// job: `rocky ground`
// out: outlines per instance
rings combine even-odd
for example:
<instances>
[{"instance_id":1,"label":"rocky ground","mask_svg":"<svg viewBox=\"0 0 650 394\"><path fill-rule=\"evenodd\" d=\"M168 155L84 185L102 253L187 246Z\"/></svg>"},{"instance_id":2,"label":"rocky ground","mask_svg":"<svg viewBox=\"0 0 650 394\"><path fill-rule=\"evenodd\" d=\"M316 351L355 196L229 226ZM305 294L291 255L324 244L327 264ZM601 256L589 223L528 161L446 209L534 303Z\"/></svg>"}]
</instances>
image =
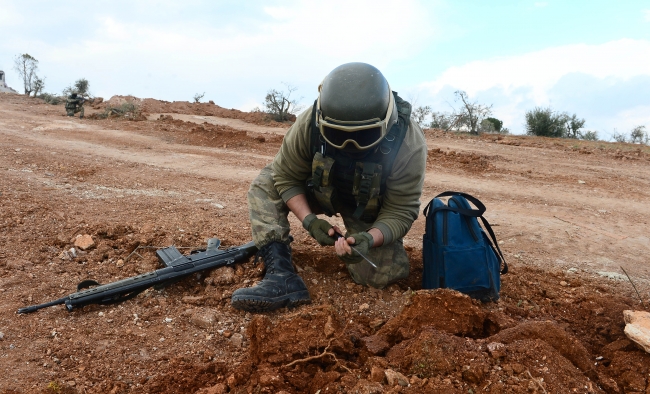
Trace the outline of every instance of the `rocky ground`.
<instances>
[{"instance_id":1,"label":"rocky ground","mask_svg":"<svg viewBox=\"0 0 650 394\"><path fill-rule=\"evenodd\" d=\"M106 283L159 268L154 250L174 244L185 253L216 236L226 248L250 241L246 196L249 183L278 150L287 125L269 122L262 115L224 109L213 104L170 103L135 99L143 112L138 121L118 118L80 120L66 117L64 109L18 95L0 94L0 371L0 393L437 393L650 393L650 354L624 336L623 310L646 310L650 302L650 241L647 232L650 209L650 149L636 145L491 135L477 137L426 130L429 153L423 203L445 190L463 190L483 200L511 270L502 279L501 301L484 305L450 290L421 290L423 216L418 219L404 241L412 262L410 278L381 291L355 285L331 248L318 247L292 215L294 261L311 292L313 304L257 316L232 309L229 298L235 289L253 284L262 277L262 265L250 261L193 276L161 290L152 289L116 306L89 306L69 313L62 305L27 314L16 314L19 307L50 301L75 291L77 283L89 278ZM88 116L133 98L117 97L87 111Z\"/></svg>"}]
</instances>

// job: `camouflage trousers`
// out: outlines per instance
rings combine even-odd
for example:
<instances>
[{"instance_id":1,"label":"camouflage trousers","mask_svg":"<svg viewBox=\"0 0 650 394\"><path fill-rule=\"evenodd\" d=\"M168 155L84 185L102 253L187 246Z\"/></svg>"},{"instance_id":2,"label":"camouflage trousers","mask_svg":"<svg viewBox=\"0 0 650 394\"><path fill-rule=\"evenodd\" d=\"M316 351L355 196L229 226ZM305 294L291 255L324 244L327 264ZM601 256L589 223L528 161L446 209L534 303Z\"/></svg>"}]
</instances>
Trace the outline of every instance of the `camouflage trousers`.
<instances>
[{"instance_id":1,"label":"camouflage trousers","mask_svg":"<svg viewBox=\"0 0 650 394\"><path fill-rule=\"evenodd\" d=\"M82 105L81 107L75 108L68 108L66 109L67 113L67 116L69 116L73 117L76 113L80 112L80 117L83 117L84 115L84 108Z\"/></svg>"},{"instance_id":2,"label":"camouflage trousers","mask_svg":"<svg viewBox=\"0 0 650 394\"><path fill-rule=\"evenodd\" d=\"M289 209L275 188L271 166L269 165L262 170L252 183L248 192L249 213L253 239L258 248L275 241L289 243L290 225L288 219ZM347 264L347 268L352 278L356 283L380 289L408 276L410 264L403 245L403 239L398 239L393 243L370 249L367 257L376 264L377 268L372 267L369 263L364 260L355 264ZM353 218L352 214L355 207L335 207L343 220L347 231L346 235L364 231L369 228L369 224ZM308 194L307 197L311 210L316 214L323 213L315 198Z\"/></svg>"}]
</instances>

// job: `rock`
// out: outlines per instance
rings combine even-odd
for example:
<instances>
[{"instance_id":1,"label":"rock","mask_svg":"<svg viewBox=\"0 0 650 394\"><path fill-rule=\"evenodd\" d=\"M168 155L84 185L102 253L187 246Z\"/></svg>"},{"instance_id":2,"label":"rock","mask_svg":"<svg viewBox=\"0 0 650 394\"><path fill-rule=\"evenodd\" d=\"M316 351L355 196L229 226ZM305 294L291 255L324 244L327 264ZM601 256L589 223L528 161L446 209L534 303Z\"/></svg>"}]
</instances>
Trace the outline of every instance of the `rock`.
<instances>
[{"instance_id":1,"label":"rock","mask_svg":"<svg viewBox=\"0 0 650 394\"><path fill-rule=\"evenodd\" d=\"M116 267L120 268L124 266L124 261L122 259L118 259L118 261L116 263Z\"/></svg>"},{"instance_id":2,"label":"rock","mask_svg":"<svg viewBox=\"0 0 650 394\"><path fill-rule=\"evenodd\" d=\"M383 319L379 318L370 322L370 327L374 329L376 329L382 326L385 322Z\"/></svg>"},{"instance_id":3,"label":"rock","mask_svg":"<svg viewBox=\"0 0 650 394\"><path fill-rule=\"evenodd\" d=\"M260 386L265 387L272 387L280 383L281 383L279 376L278 376L274 374L268 374L268 373L260 376L259 381Z\"/></svg>"},{"instance_id":4,"label":"rock","mask_svg":"<svg viewBox=\"0 0 650 394\"><path fill-rule=\"evenodd\" d=\"M192 314L190 318L190 322L194 325L201 328L207 329L212 327L216 319L215 313L198 313Z\"/></svg>"},{"instance_id":5,"label":"rock","mask_svg":"<svg viewBox=\"0 0 650 394\"><path fill-rule=\"evenodd\" d=\"M243 343L244 338L242 334L238 333L234 333L230 339L232 345L236 347L240 347L244 344Z\"/></svg>"},{"instance_id":6,"label":"rock","mask_svg":"<svg viewBox=\"0 0 650 394\"><path fill-rule=\"evenodd\" d=\"M360 339L364 344L366 348L371 354L376 355L380 355L386 352L390 347L389 343L381 337L376 335L365 337Z\"/></svg>"},{"instance_id":7,"label":"rock","mask_svg":"<svg viewBox=\"0 0 650 394\"><path fill-rule=\"evenodd\" d=\"M229 285L235 283L235 270L231 267L222 267L215 270L209 275L209 279L212 279L212 283L216 285Z\"/></svg>"},{"instance_id":8,"label":"rock","mask_svg":"<svg viewBox=\"0 0 650 394\"><path fill-rule=\"evenodd\" d=\"M203 297L199 296L185 296L183 297L182 298L182 302L189 304L198 304L202 302L203 301Z\"/></svg>"},{"instance_id":9,"label":"rock","mask_svg":"<svg viewBox=\"0 0 650 394\"><path fill-rule=\"evenodd\" d=\"M359 306L359 311L363 311L369 309L369 304L365 303L364 303Z\"/></svg>"},{"instance_id":10,"label":"rock","mask_svg":"<svg viewBox=\"0 0 650 394\"><path fill-rule=\"evenodd\" d=\"M197 394L225 394L229 391L226 385L222 383L220 383L208 388L203 388L198 391Z\"/></svg>"},{"instance_id":11,"label":"rock","mask_svg":"<svg viewBox=\"0 0 650 394\"><path fill-rule=\"evenodd\" d=\"M376 382L370 382L364 379L360 379L352 389L347 392L358 394L379 394L384 393L384 388L380 383Z\"/></svg>"},{"instance_id":12,"label":"rock","mask_svg":"<svg viewBox=\"0 0 650 394\"><path fill-rule=\"evenodd\" d=\"M91 236L87 234L83 234L85 235L81 235L77 236L74 242L74 246L84 251L88 250L94 247L96 245L95 244Z\"/></svg>"},{"instance_id":13,"label":"rock","mask_svg":"<svg viewBox=\"0 0 650 394\"><path fill-rule=\"evenodd\" d=\"M6 335L2 332L0 332L0 340L3 340L4 339L4 335Z\"/></svg>"},{"instance_id":14,"label":"rock","mask_svg":"<svg viewBox=\"0 0 650 394\"><path fill-rule=\"evenodd\" d=\"M402 374L391 369L386 369L385 374L388 386L392 387L398 384L401 386L406 387L409 385L409 381L407 377Z\"/></svg>"},{"instance_id":15,"label":"rock","mask_svg":"<svg viewBox=\"0 0 650 394\"><path fill-rule=\"evenodd\" d=\"M493 358L499 358L504 357L506 356L505 345L502 343L494 342L490 342L487 346L488 351Z\"/></svg>"},{"instance_id":16,"label":"rock","mask_svg":"<svg viewBox=\"0 0 650 394\"><path fill-rule=\"evenodd\" d=\"M650 353L650 313L643 311L624 310L624 319L626 324L624 332L628 338L643 348L646 352Z\"/></svg>"},{"instance_id":17,"label":"rock","mask_svg":"<svg viewBox=\"0 0 650 394\"><path fill-rule=\"evenodd\" d=\"M328 316L327 322L326 323L324 327L324 333L326 337L327 338L331 337L336 331L333 325L333 321L331 316Z\"/></svg>"},{"instance_id":18,"label":"rock","mask_svg":"<svg viewBox=\"0 0 650 394\"><path fill-rule=\"evenodd\" d=\"M481 366L475 366L477 365L472 366L468 365L464 369L462 373L462 379L473 384L478 384L483 380L484 374Z\"/></svg>"},{"instance_id":19,"label":"rock","mask_svg":"<svg viewBox=\"0 0 650 394\"><path fill-rule=\"evenodd\" d=\"M385 371L384 369L377 366L372 366L371 371L370 377L370 381L375 382L381 383L384 381L385 375Z\"/></svg>"}]
</instances>

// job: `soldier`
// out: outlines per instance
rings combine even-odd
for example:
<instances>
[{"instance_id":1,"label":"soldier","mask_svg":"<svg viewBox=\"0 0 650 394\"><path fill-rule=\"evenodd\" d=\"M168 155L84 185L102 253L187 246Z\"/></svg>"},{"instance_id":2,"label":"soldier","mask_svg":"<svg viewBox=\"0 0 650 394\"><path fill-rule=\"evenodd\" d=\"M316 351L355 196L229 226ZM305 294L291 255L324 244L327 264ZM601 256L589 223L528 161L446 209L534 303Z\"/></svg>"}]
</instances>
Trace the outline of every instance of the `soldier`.
<instances>
[{"instance_id":1,"label":"soldier","mask_svg":"<svg viewBox=\"0 0 650 394\"><path fill-rule=\"evenodd\" d=\"M322 246L334 246L336 254L345 264L352 278L356 283L381 289L409 275L409 261L403 246L403 238L418 215L425 172L427 149L423 131L410 117L411 105L393 92L381 72L373 66L363 63L347 63L336 68L327 75L319 87L319 95L313 106L302 113L288 131L273 162L264 168L250 186L248 200L253 239L265 264L265 277L256 286L235 290L231 302L235 308L253 312L264 312L283 307L293 307L310 302L310 296L304 281L297 275L291 260L289 212L294 214L313 238ZM341 231L317 214L331 216L341 214L347 231L346 237L340 237ZM364 260L360 253L373 262L374 266Z\"/></svg>"},{"instance_id":2,"label":"soldier","mask_svg":"<svg viewBox=\"0 0 650 394\"><path fill-rule=\"evenodd\" d=\"M83 120L84 114L84 109L83 105L85 100L82 96L78 96L78 92L72 92L72 94L67 98L65 108L68 116L73 117L77 112L81 112L79 118Z\"/></svg>"}]
</instances>

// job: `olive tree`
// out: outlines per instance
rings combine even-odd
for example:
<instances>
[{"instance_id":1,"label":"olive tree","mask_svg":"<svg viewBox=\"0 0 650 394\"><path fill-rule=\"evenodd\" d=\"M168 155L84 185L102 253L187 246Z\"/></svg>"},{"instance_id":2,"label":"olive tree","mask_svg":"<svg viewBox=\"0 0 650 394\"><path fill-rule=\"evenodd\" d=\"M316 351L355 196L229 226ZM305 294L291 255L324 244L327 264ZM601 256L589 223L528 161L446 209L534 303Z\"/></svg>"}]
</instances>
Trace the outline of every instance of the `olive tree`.
<instances>
[{"instance_id":1,"label":"olive tree","mask_svg":"<svg viewBox=\"0 0 650 394\"><path fill-rule=\"evenodd\" d=\"M648 137L646 132L645 131L645 126L641 125L634 127L630 133L630 142L633 143L640 143L638 144L646 143L646 145L648 141Z\"/></svg>"},{"instance_id":2,"label":"olive tree","mask_svg":"<svg viewBox=\"0 0 650 394\"><path fill-rule=\"evenodd\" d=\"M17 72L23 81L24 93L28 97L34 90L36 81L40 80L36 73L38 69L38 60L26 53L21 55L17 55L14 61L14 68ZM41 90L42 86L40 86Z\"/></svg>"},{"instance_id":3,"label":"olive tree","mask_svg":"<svg viewBox=\"0 0 650 394\"><path fill-rule=\"evenodd\" d=\"M414 121L421 127L426 127L425 121L428 116L432 114L432 108L429 106L418 106L418 107L414 109L411 115Z\"/></svg>"},{"instance_id":4,"label":"olive tree","mask_svg":"<svg viewBox=\"0 0 650 394\"><path fill-rule=\"evenodd\" d=\"M85 97L90 96L89 86L89 82L86 78L82 78L78 80L72 85L67 87L63 90L63 95L67 96L71 94L72 92L76 92L80 95Z\"/></svg>"}]
</instances>

